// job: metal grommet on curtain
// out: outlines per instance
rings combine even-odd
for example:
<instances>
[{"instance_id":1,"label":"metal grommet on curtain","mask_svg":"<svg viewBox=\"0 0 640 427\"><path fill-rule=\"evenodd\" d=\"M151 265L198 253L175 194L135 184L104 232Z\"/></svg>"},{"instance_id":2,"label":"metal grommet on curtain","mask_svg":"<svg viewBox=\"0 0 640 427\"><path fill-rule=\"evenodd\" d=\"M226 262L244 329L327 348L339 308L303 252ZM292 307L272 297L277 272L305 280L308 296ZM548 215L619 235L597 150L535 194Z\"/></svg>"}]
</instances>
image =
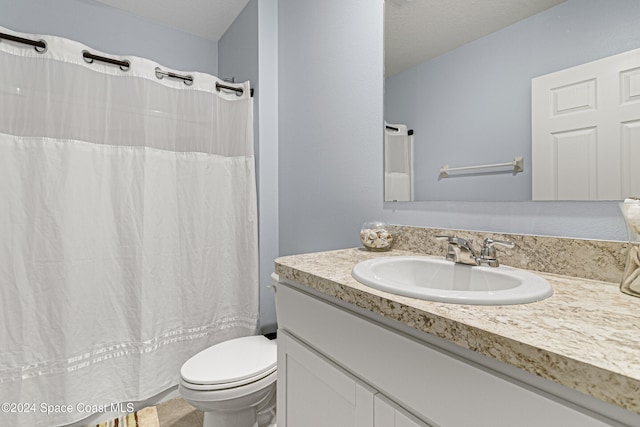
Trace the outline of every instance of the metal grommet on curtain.
<instances>
[{"instance_id":1,"label":"metal grommet on curtain","mask_svg":"<svg viewBox=\"0 0 640 427\"><path fill-rule=\"evenodd\" d=\"M94 61L92 57L93 56L87 55L91 53L87 50L83 50L82 53L84 61L90 64L94 62Z\"/></svg>"},{"instance_id":2,"label":"metal grommet on curtain","mask_svg":"<svg viewBox=\"0 0 640 427\"><path fill-rule=\"evenodd\" d=\"M44 54L47 50L47 45L46 41L41 39L36 43L40 43L38 45L34 45L34 49L36 52L40 54Z\"/></svg>"}]
</instances>

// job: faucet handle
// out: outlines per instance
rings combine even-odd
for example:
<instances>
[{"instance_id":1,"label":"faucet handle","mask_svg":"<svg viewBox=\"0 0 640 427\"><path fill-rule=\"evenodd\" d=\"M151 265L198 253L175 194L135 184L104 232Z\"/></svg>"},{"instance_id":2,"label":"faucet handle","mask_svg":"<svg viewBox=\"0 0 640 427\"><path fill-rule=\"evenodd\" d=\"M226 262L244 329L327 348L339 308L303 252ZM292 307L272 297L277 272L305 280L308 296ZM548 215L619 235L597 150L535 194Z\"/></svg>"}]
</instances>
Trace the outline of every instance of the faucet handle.
<instances>
[{"instance_id":1,"label":"faucet handle","mask_svg":"<svg viewBox=\"0 0 640 427\"><path fill-rule=\"evenodd\" d=\"M485 238L483 242L483 247L487 247L491 248L495 245L511 248L515 247L515 243L510 241L494 240L490 238Z\"/></svg>"},{"instance_id":2,"label":"faucet handle","mask_svg":"<svg viewBox=\"0 0 640 427\"><path fill-rule=\"evenodd\" d=\"M483 242L481 253L481 259L487 262L490 266L499 266L498 260L496 258L496 252L495 245L504 247L511 248L515 247L515 243L510 241L494 240L490 238L485 238Z\"/></svg>"}]
</instances>

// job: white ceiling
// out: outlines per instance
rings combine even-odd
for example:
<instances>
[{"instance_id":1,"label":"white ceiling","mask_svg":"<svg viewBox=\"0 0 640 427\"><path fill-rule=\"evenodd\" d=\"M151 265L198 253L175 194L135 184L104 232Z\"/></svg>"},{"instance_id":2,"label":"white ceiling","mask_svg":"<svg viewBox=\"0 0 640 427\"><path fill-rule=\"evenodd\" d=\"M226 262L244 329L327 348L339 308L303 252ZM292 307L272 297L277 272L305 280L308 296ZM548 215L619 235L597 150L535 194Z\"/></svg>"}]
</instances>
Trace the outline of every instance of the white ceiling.
<instances>
[{"instance_id":1,"label":"white ceiling","mask_svg":"<svg viewBox=\"0 0 640 427\"><path fill-rule=\"evenodd\" d=\"M385 75L389 76L447 52L563 2L567 0L386 0L385 9Z\"/></svg>"},{"instance_id":2,"label":"white ceiling","mask_svg":"<svg viewBox=\"0 0 640 427\"><path fill-rule=\"evenodd\" d=\"M390 76L470 42L567 0L386 0L385 15L385 75ZM102 3L210 40L218 41L250 0L96 0Z\"/></svg>"},{"instance_id":3,"label":"white ceiling","mask_svg":"<svg viewBox=\"0 0 640 427\"><path fill-rule=\"evenodd\" d=\"M213 41L218 41L244 8L249 0L115 0L96 0L102 3L166 25Z\"/></svg>"}]
</instances>

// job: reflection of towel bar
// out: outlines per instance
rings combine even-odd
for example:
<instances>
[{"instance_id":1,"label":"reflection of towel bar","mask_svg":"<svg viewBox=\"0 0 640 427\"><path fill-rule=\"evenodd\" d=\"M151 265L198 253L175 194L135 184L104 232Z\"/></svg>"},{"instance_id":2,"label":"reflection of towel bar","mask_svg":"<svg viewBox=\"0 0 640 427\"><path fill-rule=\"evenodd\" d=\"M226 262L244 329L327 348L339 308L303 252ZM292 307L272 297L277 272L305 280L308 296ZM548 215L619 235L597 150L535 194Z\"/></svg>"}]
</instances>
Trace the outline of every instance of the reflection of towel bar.
<instances>
[{"instance_id":1,"label":"reflection of towel bar","mask_svg":"<svg viewBox=\"0 0 640 427\"><path fill-rule=\"evenodd\" d=\"M517 157L511 162L495 164L472 166L450 168L449 165L445 165L440 168L440 177L448 177L450 172L459 171L473 170L477 169L496 168L506 167L513 168L513 172L522 172L524 169L524 158L521 156Z\"/></svg>"}]
</instances>

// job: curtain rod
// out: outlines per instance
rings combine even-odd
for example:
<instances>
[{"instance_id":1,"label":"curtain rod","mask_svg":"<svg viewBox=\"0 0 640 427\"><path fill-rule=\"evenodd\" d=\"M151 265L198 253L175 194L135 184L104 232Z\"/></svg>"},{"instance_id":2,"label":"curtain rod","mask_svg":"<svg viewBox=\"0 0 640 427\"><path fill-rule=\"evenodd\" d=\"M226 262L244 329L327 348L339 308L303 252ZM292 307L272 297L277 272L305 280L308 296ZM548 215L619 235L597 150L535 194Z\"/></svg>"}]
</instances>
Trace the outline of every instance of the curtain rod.
<instances>
[{"instance_id":1,"label":"curtain rod","mask_svg":"<svg viewBox=\"0 0 640 427\"><path fill-rule=\"evenodd\" d=\"M193 84L193 76L189 75L182 75L171 72L167 72L163 71L158 67L156 67L155 70L156 78L161 79L166 76L167 77L184 80L183 81L184 83L189 86Z\"/></svg>"},{"instance_id":2,"label":"curtain rod","mask_svg":"<svg viewBox=\"0 0 640 427\"><path fill-rule=\"evenodd\" d=\"M96 61L104 62L113 65L117 65L123 71L128 71L130 67L130 60L119 60L93 54L87 50L82 50L83 59L88 63L92 63ZM3 39L28 45L33 47L39 53L44 53L47 49L47 43L43 40L33 40L12 35L0 32L0 40ZM193 85L193 76L189 75L182 75L171 72L164 71L156 66L155 73L157 78L161 79L165 77L180 79L187 85ZM216 83L216 90L219 91L222 89L234 91L239 97L245 91L241 88ZM253 97L254 93L254 89L250 88L250 96Z\"/></svg>"},{"instance_id":3,"label":"curtain rod","mask_svg":"<svg viewBox=\"0 0 640 427\"><path fill-rule=\"evenodd\" d=\"M4 39L28 45L33 46L37 53L44 53L47 49L47 43L43 40L38 41L24 38L0 32L0 39Z\"/></svg>"},{"instance_id":4,"label":"curtain rod","mask_svg":"<svg viewBox=\"0 0 640 427\"><path fill-rule=\"evenodd\" d=\"M130 67L130 61L126 60L118 60L106 57L93 54L87 50L83 50L82 55L85 61L90 64L94 62L94 60L114 65L118 65L122 71L128 71Z\"/></svg>"},{"instance_id":5,"label":"curtain rod","mask_svg":"<svg viewBox=\"0 0 640 427\"><path fill-rule=\"evenodd\" d=\"M386 129L392 130L398 132L399 130L399 128L386 125L385 124ZM413 135L414 133L413 129L410 129L407 131L408 135Z\"/></svg>"}]
</instances>

